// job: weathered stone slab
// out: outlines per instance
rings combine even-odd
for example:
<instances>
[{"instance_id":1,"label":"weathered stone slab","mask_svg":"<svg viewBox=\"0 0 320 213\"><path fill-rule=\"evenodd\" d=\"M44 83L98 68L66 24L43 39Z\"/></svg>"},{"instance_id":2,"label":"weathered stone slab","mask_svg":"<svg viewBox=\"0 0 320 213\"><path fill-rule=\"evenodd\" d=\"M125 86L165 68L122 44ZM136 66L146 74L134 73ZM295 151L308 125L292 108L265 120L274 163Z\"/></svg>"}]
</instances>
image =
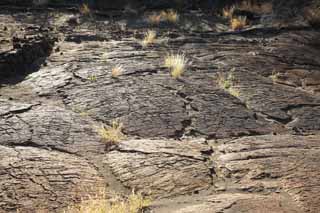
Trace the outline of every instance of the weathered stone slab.
<instances>
[{"instance_id":1,"label":"weathered stone slab","mask_svg":"<svg viewBox=\"0 0 320 213\"><path fill-rule=\"evenodd\" d=\"M104 181L97 172L85 159L79 158L77 156L59 152L45 150L33 147L23 147L19 146L12 148L13 147L0 146L0 212L15 212L18 210L22 212L35 212L44 211L57 212L63 208L80 199L86 194L96 194L98 190L104 187Z\"/></svg>"},{"instance_id":2,"label":"weathered stone slab","mask_svg":"<svg viewBox=\"0 0 320 213\"><path fill-rule=\"evenodd\" d=\"M102 142L97 132L98 124L87 119L85 115L68 111L62 108L51 106L43 106L27 104L22 104L18 102L2 100L0 109L0 144L10 146L30 146L53 150L85 156L89 158L101 154L105 153L105 146Z\"/></svg>"},{"instance_id":3,"label":"weathered stone slab","mask_svg":"<svg viewBox=\"0 0 320 213\"><path fill-rule=\"evenodd\" d=\"M319 162L319 153L320 139L319 135L309 136L294 136L290 135L274 136L269 136L247 137L230 141L220 145L214 145L216 151L214 155L214 161L216 174L227 182L218 185L226 190L237 190L254 193L259 192L273 193L274 192L285 192L290 195L293 201L301 208L303 212L319 212L320 208L319 203L320 198L319 193L320 188L319 183L320 183Z\"/></svg>"},{"instance_id":4,"label":"weathered stone slab","mask_svg":"<svg viewBox=\"0 0 320 213\"><path fill-rule=\"evenodd\" d=\"M141 139L143 140L129 140L120 143L118 149L108 153L105 162L111 169L114 174L123 185L132 188L139 190L156 197L168 197L176 195L196 192L210 188L212 181L210 168L208 164L208 157L207 153L211 151L209 147L202 143L197 141L153 140Z\"/></svg>"}]
</instances>

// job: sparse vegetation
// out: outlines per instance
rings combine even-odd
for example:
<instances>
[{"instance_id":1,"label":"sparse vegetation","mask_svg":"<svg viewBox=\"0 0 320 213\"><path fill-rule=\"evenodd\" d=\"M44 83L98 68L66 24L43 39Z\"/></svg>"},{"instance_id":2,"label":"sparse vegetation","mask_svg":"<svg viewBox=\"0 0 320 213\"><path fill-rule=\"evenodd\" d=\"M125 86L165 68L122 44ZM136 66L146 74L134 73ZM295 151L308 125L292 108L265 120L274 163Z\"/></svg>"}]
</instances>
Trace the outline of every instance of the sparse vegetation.
<instances>
[{"instance_id":1,"label":"sparse vegetation","mask_svg":"<svg viewBox=\"0 0 320 213\"><path fill-rule=\"evenodd\" d=\"M171 9L172 10L162 11L160 14L163 20L171 23L177 23L179 19L179 15L176 11Z\"/></svg>"},{"instance_id":2,"label":"sparse vegetation","mask_svg":"<svg viewBox=\"0 0 320 213\"><path fill-rule=\"evenodd\" d=\"M157 25L162 21L166 22L173 23L173 24L178 22L180 17L177 11L171 9L166 11L161 11L160 14L156 13L154 13L148 16L147 18L149 23L153 25Z\"/></svg>"},{"instance_id":3,"label":"sparse vegetation","mask_svg":"<svg viewBox=\"0 0 320 213\"><path fill-rule=\"evenodd\" d=\"M268 2L259 3L247 0L243 1L242 1L238 4L233 5L228 7L223 8L222 13L223 17L232 19L231 18L233 17L235 11L237 10L251 12L257 14L265 14L270 13L273 11L273 7L272 3Z\"/></svg>"},{"instance_id":4,"label":"sparse vegetation","mask_svg":"<svg viewBox=\"0 0 320 213\"><path fill-rule=\"evenodd\" d=\"M233 96L238 97L240 96L240 92L234 86L235 82L235 78L233 73L235 70L233 69L228 75L222 74L221 73L218 77L218 83L221 88L225 90Z\"/></svg>"},{"instance_id":5,"label":"sparse vegetation","mask_svg":"<svg viewBox=\"0 0 320 213\"><path fill-rule=\"evenodd\" d=\"M79 113L80 116L85 117L89 116L91 114L87 111L83 111Z\"/></svg>"},{"instance_id":6,"label":"sparse vegetation","mask_svg":"<svg viewBox=\"0 0 320 213\"><path fill-rule=\"evenodd\" d=\"M230 26L232 30L240 30L242 29L249 24L247 16L243 15L243 13L263 14L267 14L272 12L273 11L273 7L272 3L269 2L259 3L253 1L245 0L246 1L241 1L239 4L233 5L229 7L225 7L222 11L222 13L223 17L228 18L230 21Z\"/></svg>"},{"instance_id":7,"label":"sparse vegetation","mask_svg":"<svg viewBox=\"0 0 320 213\"><path fill-rule=\"evenodd\" d=\"M218 83L220 86L222 88L226 90L228 90L232 85L232 84L234 77L232 73L230 73L227 77L223 74L219 74L218 79Z\"/></svg>"},{"instance_id":8,"label":"sparse vegetation","mask_svg":"<svg viewBox=\"0 0 320 213\"><path fill-rule=\"evenodd\" d=\"M159 24L161 21L161 15L159 14L154 13L154 14L149 15L147 18L149 23L153 25L159 25Z\"/></svg>"},{"instance_id":9,"label":"sparse vegetation","mask_svg":"<svg viewBox=\"0 0 320 213\"><path fill-rule=\"evenodd\" d=\"M93 74L91 75L89 75L88 78L89 81L93 82L97 81L97 76Z\"/></svg>"},{"instance_id":10,"label":"sparse vegetation","mask_svg":"<svg viewBox=\"0 0 320 213\"><path fill-rule=\"evenodd\" d=\"M234 11L236 7L234 5L230 7L225 7L222 12L223 17L231 19L233 15Z\"/></svg>"},{"instance_id":11,"label":"sparse vegetation","mask_svg":"<svg viewBox=\"0 0 320 213\"><path fill-rule=\"evenodd\" d=\"M106 195L98 195L93 197L89 197L89 199L83 201L78 205L69 208L65 213L143 213L146 208L151 205L151 199L145 198L139 193L132 192L126 199L119 197L115 197L111 200L106 198Z\"/></svg>"},{"instance_id":12,"label":"sparse vegetation","mask_svg":"<svg viewBox=\"0 0 320 213\"><path fill-rule=\"evenodd\" d=\"M234 16L234 12L237 8L237 6L233 5L233 6L226 8L224 8L222 12L223 16L223 17L228 18L230 22L230 26L232 30L241 30L248 24L246 16Z\"/></svg>"},{"instance_id":13,"label":"sparse vegetation","mask_svg":"<svg viewBox=\"0 0 320 213\"><path fill-rule=\"evenodd\" d=\"M187 62L186 58L184 54L170 54L165 57L164 66L170 69L171 74L173 78L178 79L176 78L182 77L180 76L184 73L187 63Z\"/></svg>"},{"instance_id":14,"label":"sparse vegetation","mask_svg":"<svg viewBox=\"0 0 320 213\"><path fill-rule=\"evenodd\" d=\"M111 125L112 126L108 127L103 126L98 129L98 132L102 139L104 143L109 143L113 144L118 143L126 138L124 134L122 132L123 126L124 125L117 120L113 120Z\"/></svg>"},{"instance_id":15,"label":"sparse vegetation","mask_svg":"<svg viewBox=\"0 0 320 213\"><path fill-rule=\"evenodd\" d=\"M109 54L106 52L101 55L101 59L105 62L106 62L107 58L108 60ZM104 42L103 44L105 46L106 46Z\"/></svg>"},{"instance_id":16,"label":"sparse vegetation","mask_svg":"<svg viewBox=\"0 0 320 213\"><path fill-rule=\"evenodd\" d=\"M229 90L228 90L231 95L238 98L240 97L240 91L234 87L230 87Z\"/></svg>"},{"instance_id":17,"label":"sparse vegetation","mask_svg":"<svg viewBox=\"0 0 320 213\"><path fill-rule=\"evenodd\" d=\"M1 6L3 12L0 16L1 70L0 78L1 126L1 200L0 211L13 211L17 208L21 208L20 212L38 211L40 207L46 212L59 212L72 204L64 213L120 213L225 211L230 212L310 212L318 210L320 196L317 192L320 172L318 159L320 131L319 117L320 77L319 63L320 39L319 31L307 26L306 20L313 26L320 26L320 8L308 8L303 21L301 10L296 10L299 15L287 20L293 25L279 29L273 26L273 22L284 21L285 12L263 15L236 11L236 6L226 7L223 11L224 18L213 15L211 10L197 10L197 3L205 4L200 0L193 0L189 7L180 7L182 13L170 10L150 15L150 23L162 26L149 26L145 16L141 21L140 12L149 10L149 6L153 1L149 1L114 2L119 9L110 10L95 6L90 9L85 3L80 8L74 4L29 8ZM152 191L156 200L152 201L140 193L127 191L131 187ZM95 195L97 188L112 189L127 195ZM249 1L238 6L242 9L266 11L271 8L254 7ZM100 126L100 121L111 117L122 118ZM171 39L167 46L160 44L162 38ZM251 25L251 29L244 32L225 32L245 29ZM213 73L223 72L217 81ZM56 18L49 15L51 11L58 13ZM101 0L107 8L113 6ZM223 7L216 7L220 14ZM91 187L86 192L82 187ZM13 0L20 3L27 0Z\"/></svg>"},{"instance_id":18,"label":"sparse vegetation","mask_svg":"<svg viewBox=\"0 0 320 213\"><path fill-rule=\"evenodd\" d=\"M141 45L144 47L146 47L150 45L150 44L154 44L156 40L156 32L152 30L148 30L145 34L145 35L142 41L141 40Z\"/></svg>"},{"instance_id":19,"label":"sparse vegetation","mask_svg":"<svg viewBox=\"0 0 320 213\"><path fill-rule=\"evenodd\" d=\"M237 16L239 17L235 17L230 20L230 23L231 29L236 31L241 30L247 26L247 17L245 16Z\"/></svg>"},{"instance_id":20,"label":"sparse vegetation","mask_svg":"<svg viewBox=\"0 0 320 213\"><path fill-rule=\"evenodd\" d=\"M111 73L112 78L118 78L124 71L124 69L122 65L116 65L116 66L112 68Z\"/></svg>"},{"instance_id":21,"label":"sparse vegetation","mask_svg":"<svg viewBox=\"0 0 320 213\"><path fill-rule=\"evenodd\" d=\"M278 78L280 75L281 74L275 71L274 72L273 70L272 75L268 76L273 80L271 81L276 82Z\"/></svg>"},{"instance_id":22,"label":"sparse vegetation","mask_svg":"<svg viewBox=\"0 0 320 213\"><path fill-rule=\"evenodd\" d=\"M85 15L89 15L91 11L89 6L88 5L88 4L83 3L79 8L79 10L80 14Z\"/></svg>"}]
</instances>

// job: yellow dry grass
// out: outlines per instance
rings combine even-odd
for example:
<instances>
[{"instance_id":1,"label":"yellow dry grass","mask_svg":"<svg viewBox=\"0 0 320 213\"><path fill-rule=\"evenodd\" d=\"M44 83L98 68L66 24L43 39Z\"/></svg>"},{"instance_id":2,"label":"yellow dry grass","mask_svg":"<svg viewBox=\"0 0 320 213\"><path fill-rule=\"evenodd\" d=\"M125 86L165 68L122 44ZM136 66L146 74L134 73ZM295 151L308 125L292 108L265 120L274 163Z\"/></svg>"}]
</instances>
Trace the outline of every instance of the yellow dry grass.
<instances>
[{"instance_id":1,"label":"yellow dry grass","mask_svg":"<svg viewBox=\"0 0 320 213\"><path fill-rule=\"evenodd\" d=\"M235 97L239 97L240 96L240 92L238 88L235 85L236 80L235 79L233 72L236 70L234 69L233 69L230 71L232 72L227 75L221 74L218 75L218 85L223 89L233 96Z\"/></svg>"},{"instance_id":2,"label":"yellow dry grass","mask_svg":"<svg viewBox=\"0 0 320 213\"><path fill-rule=\"evenodd\" d=\"M79 10L80 14L85 15L89 15L91 11L88 5L88 4L83 3L80 7Z\"/></svg>"},{"instance_id":3,"label":"yellow dry grass","mask_svg":"<svg viewBox=\"0 0 320 213\"><path fill-rule=\"evenodd\" d=\"M142 210L151 205L151 200L143 197L140 193L131 192L133 193L126 198L128 199L123 199L119 197L116 197L111 200L107 199L105 195L104 196L98 195L100 196L89 197L89 199L83 201L79 204L75 206L70 207L63 213L139 213L144 211Z\"/></svg>"},{"instance_id":4,"label":"yellow dry grass","mask_svg":"<svg viewBox=\"0 0 320 213\"><path fill-rule=\"evenodd\" d=\"M104 143L108 144L109 143L113 144L118 143L123 140L127 138L126 137L122 132L123 126L124 125L117 120L113 120L115 121L112 121L112 125L109 127L107 127L103 126L98 129L98 132Z\"/></svg>"},{"instance_id":5,"label":"yellow dry grass","mask_svg":"<svg viewBox=\"0 0 320 213\"><path fill-rule=\"evenodd\" d=\"M144 47L146 47L150 45L150 44L154 44L156 41L156 32L152 30L148 30L145 34L145 35L142 41L141 40L141 45Z\"/></svg>"},{"instance_id":6,"label":"yellow dry grass","mask_svg":"<svg viewBox=\"0 0 320 213\"><path fill-rule=\"evenodd\" d=\"M235 17L230 20L230 25L231 29L236 31L241 30L247 25L247 17L245 16L237 16L239 17Z\"/></svg>"},{"instance_id":7,"label":"yellow dry grass","mask_svg":"<svg viewBox=\"0 0 320 213\"><path fill-rule=\"evenodd\" d=\"M179 21L179 17L180 17L177 11L170 9L171 10L162 11L159 13L154 13L148 16L147 19L150 24L154 25L158 25L161 21L172 23L177 23Z\"/></svg>"},{"instance_id":8,"label":"yellow dry grass","mask_svg":"<svg viewBox=\"0 0 320 213\"><path fill-rule=\"evenodd\" d=\"M170 9L172 10L162 11L160 14L162 19L165 21L172 23L177 23L179 19L179 13L178 15L177 11Z\"/></svg>"},{"instance_id":9,"label":"yellow dry grass","mask_svg":"<svg viewBox=\"0 0 320 213\"><path fill-rule=\"evenodd\" d=\"M111 74L112 78L116 78L120 76L124 71L124 69L122 65L117 65L113 67L111 71Z\"/></svg>"},{"instance_id":10,"label":"yellow dry grass","mask_svg":"<svg viewBox=\"0 0 320 213\"><path fill-rule=\"evenodd\" d=\"M92 74L88 76L88 80L92 82L98 81L97 80L97 76L93 74Z\"/></svg>"},{"instance_id":11,"label":"yellow dry grass","mask_svg":"<svg viewBox=\"0 0 320 213\"><path fill-rule=\"evenodd\" d=\"M186 66L187 62L186 58L184 54L170 54L166 56L164 62L164 66L170 69L171 75L174 79L180 78L183 73L184 73Z\"/></svg>"},{"instance_id":12,"label":"yellow dry grass","mask_svg":"<svg viewBox=\"0 0 320 213\"><path fill-rule=\"evenodd\" d=\"M149 23L153 25L159 25L159 24L161 21L161 15L159 14L154 13L154 14L149 15L147 18Z\"/></svg>"},{"instance_id":13,"label":"yellow dry grass","mask_svg":"<svg viewBox=\"0 0 320 213\"><path fill-rule=\"evenodd\" d=\"M225 7L222 12L223 17L228 18L232 18L234 12L236 8L234 5L230 7Z\"/></svg>"},{"instance_id":14,"label":"yellow dry grass","mask_svg":"<svg viewBox=\"0 0 320 213\"><path fill-rule=\"evenodd\" d=\"M268 2L260 3L255 2L257 1L244 0L238 4L230 6L231 7L225 7L222 11L222 13L223 17L231 19L233 18L233 15L236 9L237 10L246 11L251 12L257 14L263 14L272 13L273 9L273 7L272 3Z\"/></svg>"}]
</instances>

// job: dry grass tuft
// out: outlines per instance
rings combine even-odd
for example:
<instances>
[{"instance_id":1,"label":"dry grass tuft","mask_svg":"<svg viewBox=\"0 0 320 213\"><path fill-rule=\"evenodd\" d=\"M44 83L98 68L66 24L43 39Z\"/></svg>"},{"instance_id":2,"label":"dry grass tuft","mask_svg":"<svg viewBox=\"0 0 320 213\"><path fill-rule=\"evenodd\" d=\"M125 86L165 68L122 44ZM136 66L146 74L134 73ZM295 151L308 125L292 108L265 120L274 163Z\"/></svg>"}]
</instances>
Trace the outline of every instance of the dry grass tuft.
<instances>
[{"instance_id":1,"label":"dry grass tuft","mask_svg":"<svg viewBox=\"0 0 320 213\"><path fill-rule=\"evenodd\" d=\"M171 23L177 23L179 21L179 17L180 17L177 11L171 9L166 11L161 11L160 14L154 13L148 16L147 18L149 23L153 25L157 25L162 21L168 22Z\"/></svg>"},{"instance_id":2,"label":"dry grass tuft","mask_svg":"<svg viewBox=\"0 0 320 213\"><path fill-rule=\"evenodd\" d=\"M92 74L88 76L88 80L92 82L96 82L97 80L97 76L93 74Z\"/></svg>"},{"instance_id":3,"label":"dry grass tuft","mask_svg":"<svg viewBox=\"0 0 320 213\"><path fill-rule=\"evenodd\" d=\"M80 14L85 15L89 15L91 11L88 5L88 4L83 3L80 7L79 10Z\"/></svg>"},{"instance_id":4,"label":"dry grass tuft","mask_svg":"<svg viewBox=\"0 0 320 213\"><path fill-rule=\"evenodd\" d=\"M230 7L225 7L222 12L223 17L228 18L232 18L235 11L236 10L246 11L258 14L263 14L272 13L273 9L273 7L272 3L268 2L260 3L254 2L247 0L245 0L240 3L232 6Z\"/></svg>"},{"instance_id":5,"label":"dry grass tuft","mask_svg":"<svg viewBox=\"0 0 320 213\"><path fill-rule=\"evenodd\" d=\"M241 1L239 4L233 5L234 6L224 8L222 12L223 17L228 18L230 21L231 28L234 30L240 30L242 29L249 24L247 17L243 16L237 16L236 14L239 10L239 12L244 11L250 12L254 14L265 14L272 13L273 9L273 7L272 3L264 2L266 3L258 3L253 1L247 0L243 0L245 1Z\"/></svg>"},{"instance_id":6,"label":"dry grass tuft","mask_svg":"<svg viewBox=\"0 0 320 213\"><path fill-rule=\"evenodd\" d=\"M165 57L164 66L170 69L171 74L174 79L181 77L181 76L184 72L186 67L187 62L186 58L184 54L170 54Z\"/></svg>"},{"instance_id":7,"label":"dry grass tuft","mask_svg":"<svg viewBox=\"0 0 320 213\"><path fill-rule=\"evenodd\" d=\"M116 66L112 68L111 73L112 78L118 78L124 71L124 69L122 65L116 65Z\"/></svg>"},{"instance_id":8,"label":"dry grass tuft","mask_svg":"<svg viewBox=\"0 0 320 213\"><path fill-rule=\"evenodd\" d=\"M235 97L240 97L240 92L238 88L237 88L235 84L236 84L236 80L233 72L235 72L235 69L232 69L230 73L226 75L221 73L218 75L218 85L223 89L229 93L231 95Z\"/></svg>"},{"instance_id":9,"label":"dry grass tuft","mask_svg":"<svg viewBox=\"0 0 320 213\"><path fill-rule=\"evenodd\" d=\"M235 78L233 72L234 72L234 68L229 74L219 73L218 76L218 85L225 90L229 90L233 85L235 81Z\"/></svg>"},{"instance_id":10,"label":"dry grass tuft","mask_svg":"<svg viewBox=\"0 0 320 213\"><path fill-rule=\"evenodd\" d=\"M230 23L231 29L236 31L241 30L247 26L247 17L245 16L237 16L239 17L235 17L230 20Z\"/></svg>"},{"instance_id":11,"label":"dry grass tuft","mask_svg":"<svg viewBox=\"0 0 320 213\"><path fill-rule=\"evenodd\" d=\"M178 15L177 11L170 9L172 10L162 11L160 14L163 20L171 23L177 23L179 19L179 13Z\"/></svg>"},{"instance_id":12,"label":"dry grass tuft","mask_svg":"<svg viewBox=\"0 0 320 213\"><path fill-rule=\"evenodd\" d=\"M144 47L146 47L150 45L150 44L154 44L156 41L156 32L152 30L148 30L145 34L144 38L141 42L141 45Z\"/></svg>"},{"instance_id":13,"label":"dry grass tuft","mask_svg":"<svg viewBox=\"0 0 320 213\"><path fill-rule=\"evenodd\" d=\"M230 18L231 19L236 8L234 5L230 7L225 7L222 12L223 17L228 18Z\"/></svg>"},{"instance_id":14,"label":"dry grass tuft","mask_svg":"<svg viewBox=\"0 0 320 213\"><path fill-rule=\"evenodd\" d=\"M154 14L156 13L149 15L147 18L149 23L153 25L159 25L159 24L161 21L161 15L159 14Z\"/></svg>"},{"instance_id":15,"label":"dry grass tuft","mask_svg":"<svg viewBox=\"0 0 320 213\"><path fill-rule=\"evenodd\" d=\"M151 200L143 197L140 193L131 192L133 193L125 199L118 197L113 198L112 201L108 200L105 195L103 196L99 195L94 197L89 197L89 199L83 201L78 205L69 208L65 213L138 213L143 212L144 209L151 205Z\"/></svg>"},{"instance_id":16,"label":"dry grass tuft","mask_svg":"<svg viewBox=\"0 0 320 213\"><path fill-rule=\"evenodd\" d=\"M123 125L123 124L116 120L114 121L112 121L112 123L111 127L105 127L103 126L98 129L98 132L102 139L104 143L111 143L113 144L118 143L126 138L126 136L122 133Z\"/></svg>"}]
</instances>

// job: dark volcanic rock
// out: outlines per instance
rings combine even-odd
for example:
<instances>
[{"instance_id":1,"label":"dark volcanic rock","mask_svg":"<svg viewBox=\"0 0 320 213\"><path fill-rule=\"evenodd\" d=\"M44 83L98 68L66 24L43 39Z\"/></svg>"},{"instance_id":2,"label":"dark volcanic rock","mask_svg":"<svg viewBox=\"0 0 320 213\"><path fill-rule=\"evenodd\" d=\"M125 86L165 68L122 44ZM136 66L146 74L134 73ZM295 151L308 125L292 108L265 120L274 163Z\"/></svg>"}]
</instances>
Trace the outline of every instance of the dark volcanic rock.
<instances>
[{"instance_id":1,"label":"dark volcanic rock","mask_svg":"<svg viewBox=\"0 0 320 213\"><path fill-rule=\"evenodd\" d=\"M0 84L7 83L15 83L5 79L14 77L16 82L19 78L21 79L28 74L39 69L39 66L43 63L45 58L51 53L55 40L54 36L49 33L47 29L43 29L37 25L33 26L28 26L26 27L21 24L17 24L12 17L3 15L4 16L0 16L0 29L5 27L7 30L0 33L0 42L5 44L3 47L1 44L0 53ZM10 23L11 20L14 23Z\"/></svg>"},{"instance_id":2,"label":"dark volcanic rock","mask_svg":"<svg viewBox=\"0 0 320 213\"><path fill-rule=\"evenodd\" d=\"M116 177L118 177L121 183L128 187L132 187L136 189L157 197L167 197L200 191L201 190L207 189L211 186L212 182L210 167L208 160L208 156L204 153L210 153L210 148L199 141L184 141L162 140L146 140L131 140L123 142L119 145L118 149L107 154L106 162Z\"/></svg>"},{"instance_id":3,"label":"dark volcanic rock","mask_svg":"<svg viewBox=\"0 0 320 213\"><path fill-rule=\"evenodd\" d=\"M21 12L12 13L4 12L0 15L0 78L0 212L31 212L40 211L61 212L66 206L74 204L87 192L82 186L89 187L90 194L102 188L124 194L134 189L154 197L152 212L265 212L319 212L319 177L320 83L319 32L300 25L280 29L258 25L238 32L228 31L226 20L199 12L182 13L177 24L162 23L152 27L157 33L157 43L142 48L140 42L144 32L151 28L144 15L127 18L130 15L109 18L77 15L67 12L56 11L55 15L44 11L33 10ZM116 119L123 123L123 131L127 136L126 140L114 145L104 144L98 133L100 126L110 124ZM164 67L164 58L169 53L184 53L187 60L185 72L179 79L172 78L168 69ZM124 71L117 77L112 77L111 69L120 64ZM69 22L76 17L77 22Z\"/></svg>"},{"instance_id":4,"label":"dark volcanic rock","mask_svg":"<svg viewBox=\"0 0 320 213\"><path fill-rule=\"evenodd\" d=\"M97 132L98 124L95 123L89 120L85 116L78 113L71 112L56 106L43 106L28 104L23 104L16 102L4 100L0 100L0 119L0 145L10 146L29 146L46 149L59 151L90 158L93 158L102 153L103 155L105 146L101 142Z\"/></svg>"},{"instance_id":5,"label":"dark volcanic rock","mask_svg":"<svg viewBox=\"0 0 320 213\"><path fill-rule=\"evenodd\" d=\"M1 171L0 176L0 212L16 212L17 210L25 212L45 211L56 212L66 207L77 199L82 198L84 193L88 193L93 195L104 186L104 182L95 169L84 159L69 154L41 149L34 147L24 147L18 146L14 147L0 146L0 167Z\"/></svg>"},{"instance_id":6,"label":"dark volcanic rock","mask_svg":"<svg viewBox=\"0 0 320 213\"><path fill-rule=\"evenodd\" d=\"M274 193L267 195L263 194L241 193L230 192L228 193L221 193L214 195L198 195L179 197L174 199L170 199L158 201L154 203L154 212L159 213L165 213L169 212L176 213L196 213L194 212L213 213L226 212L231 213L246 212L250 213L265 212L275 212L279 213L288 211L294 213L300 213L301 211L297 205L285 195L279 195L279 193Z\"/></svg>"},{"instance_id":7,"label":"dark volcanic rock","mask_svg":"<svg viewBox=\"0 0 320 213\"><path fill-rule=\"evenodd\" d=\"M281 191L289 194L302 210L300 212L315 212L319 211L319 192L320 188L319 183L319 168L318 170L320 137L318 135L306 137L298 136L285 135L281 136L270 136L248 137L231 141L225 144L216 146L218 152L215 157L216 173L223 178L230 178L231 182L227 188L236 188L247 191Z\"/></svg>"},{"instance_id":8,"label":"dark volcanic rock","mask_svg":"<svg viewBox=\"0 0 320 213\"><path fill-rule=\"evenodd\" d=\"M222 143L214 141L209 142L215 152L212 155L213 166L215 173L213 181L213 188L215 192L211 194L202 194L190 196L182 196L167 200L165 199L155 202L154 207L154 211L158 213L173 212L227 212L231 213L244 212L250 212L254 213L259 212L319 212L319 168L318 170L320 137L318 136L298 136L284 135L282 136L266 136L246 137Z\"/></svg>"}]
</instances>

